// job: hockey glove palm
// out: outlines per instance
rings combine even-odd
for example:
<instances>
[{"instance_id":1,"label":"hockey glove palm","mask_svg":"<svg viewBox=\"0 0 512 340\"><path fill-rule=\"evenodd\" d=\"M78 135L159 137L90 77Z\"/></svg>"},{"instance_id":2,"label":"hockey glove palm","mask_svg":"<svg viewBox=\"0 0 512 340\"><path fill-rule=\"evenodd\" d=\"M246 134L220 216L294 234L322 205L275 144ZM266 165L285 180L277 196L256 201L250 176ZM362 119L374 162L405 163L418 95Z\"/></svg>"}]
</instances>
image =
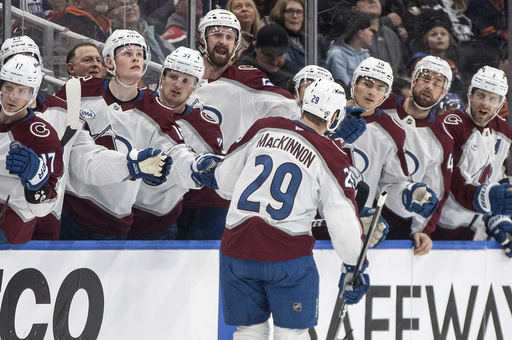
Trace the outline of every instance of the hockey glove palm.
<instances>
[{"instance_id":1,"label":"hockey glove palm","mask_svg":"<svg viewBox=\"0 0 512 340\"><path fill-rule=\"evenodd\" d=\"M493 214L504 215L512 215L512 184L507 183L503 184L489 183L480 185L474 195L473 204L478 212L484 214L492 212Z\"/></svg>"},{"instance_id":2,"label":"hockey glove palm","mask_svg":"<svg viewBox=\"0 0 512 340\"><path fill-rule=\"evenodd\" d=\"M198 187L205 186L214 189L219 189L214 174L217 164L224 158L213 154L198 154L195 158L191 165L192 174L191 176L194 181Z\"/></svg>"},{"instance_id":3,"label":"hockey glove palm","mask_svg":"<svg viewBox=\"0 0 512 340\"><path fill-rule=\"evenodd\" d=\"M433 190L429 188L426 184L419 182L409 184L402 194L402 201L406 209L407 210L418 214L425 218L429 218L433 214L437 208L439 204L439 200Z\"/></svg>"},{"instance_id":4,"label":"hockey glove palm","mask_svg":"<svg viewBox=\"0 0 512 340\"><path fill-rule=\"evenodd\" d=\"M342 269L342 273L340 278L339 287L344 289L343 297L347 304L357 304L362 298L370 288L370 280L369 275L364 273L364 272L368 266L368 260L362 267L356 279L354 284L352 284L354 272L356 267L354 266L344 264Z\"/></svg>"},{"instance_id":5,"label":"hockey glove palm","mask_svg":"<svg viewBox=\"0 0 512 340\"><path fill-rule=\"evenodd\" d=\"M366 120L360 115L366 111L359 107L345 106L346 115L340 125L332 135L332 138L335 139L341 138L348 143L352 143L358 139L366 130Z\"/></svg>"},{"instance_id":6,"label":"hockey glove palm","mask_svg":"<svg viewBox=\"0 0 512 340\"><path fill-rule=\"evenodd\" d=\"M372 237L369 241L369 246L373 248L377 246L385 239L387 234L389 231L389 226L387 222L380 216L379 220L373 231ZM359 215L360 218L363 223L364 230L364 234L368 236L368 231L375 212L375 208L368 207L364 207L361 211Z\"/></svg>"},{"instance_id":7,"label":"hockey glove palm","mask_svg":"<svg viewBox=\"0 0 512 340\"><path fill-rule=\"evenodd\" d=\"M19 142L15 141L11 145L9 152L6 158L6 168L10 174L18 175L22 181L22 185L28 190L33 191L39 190L47 181L49 177L49 172L45 161L41 158L31 149L25 146Z\"/></svg>"},{"instance_id":8,"label":"hockey glove palm","mask_svg":"<svg viewBox=\"0 0 512 340\"><path fill-rule=\"evenodd\" d=\"M157 185L166 181L172 165L172 158L164 154L158 149L147 148L145 149L132 149L127 155L129 173L132 178L137 179L142 178L147 183Z\"/></svg>"},{"instance_id":9,"label":"hockey glove palm","mask_svg":"<svg viewBox=\"0 0 512 340\"><path fill-rule=\"evenodd\" d=\"M486 231L488 235L494 237L496 241L500 243L504 247L507 257L512 258L512 242L510 242L512 238L512 221L509 216L503 215L495 215L489 218L484 218L486 223Z\"/></svg>"}]
</instances>

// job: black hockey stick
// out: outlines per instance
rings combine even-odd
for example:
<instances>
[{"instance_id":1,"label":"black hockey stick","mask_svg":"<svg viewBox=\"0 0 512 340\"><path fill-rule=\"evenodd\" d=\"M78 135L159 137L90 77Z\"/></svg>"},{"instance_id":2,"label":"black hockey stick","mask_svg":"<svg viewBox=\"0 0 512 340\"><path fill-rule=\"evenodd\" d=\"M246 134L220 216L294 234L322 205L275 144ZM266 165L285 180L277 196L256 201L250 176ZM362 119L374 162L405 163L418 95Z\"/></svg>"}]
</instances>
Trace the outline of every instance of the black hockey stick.
<instances>
[{"instance_id":1,"label":"black hockey stick","mask_svg":"<svg viewBox=\"0 0 512 340\"><path fill-rule=\"evenodd\" d=\"M373 231L379 220L385 200L388 192L384 191L380 195L377 204L376 210L374 214L364 243L356 265L352 279L351 285L355 286L357 278L365 260L367 251L369 247L369 242L371 238ZM346 302L343 296L346 287L342 287L339 291L337 299L332 316L327 335L326 340L336 340L338 335L340 326L343 321L347 311Z\"/></svg>"},{"instance_id":2,"label":"black hockey stick","mask_svg":"<svg viewBox=\"0 0 512 340\"><path fill-rule=\"evenodd\" d=\"M358 212L360 212L364 207L368 198L370 190L368 185L365 181L360 181L357 186L356 189L357 191L355 199L357 204ZM311 226L314 227L325 227L327 226L327 222L323 219L316 219L311 221Z\"/></svg>"},{"instance_id":3,"label":"black hockey stick","mask_svg":"<svg viewBox=\"0 0 512 340\"><path fill-rule=\"evenodd\" d=\"M66 83L66 91L67 113L67 126L64 134L61 140L61 146L64 147L72 138L80 127L79 116L80 107L81 99L81 84L79 79L72 77Z\"/></svg>"}]
</instances>

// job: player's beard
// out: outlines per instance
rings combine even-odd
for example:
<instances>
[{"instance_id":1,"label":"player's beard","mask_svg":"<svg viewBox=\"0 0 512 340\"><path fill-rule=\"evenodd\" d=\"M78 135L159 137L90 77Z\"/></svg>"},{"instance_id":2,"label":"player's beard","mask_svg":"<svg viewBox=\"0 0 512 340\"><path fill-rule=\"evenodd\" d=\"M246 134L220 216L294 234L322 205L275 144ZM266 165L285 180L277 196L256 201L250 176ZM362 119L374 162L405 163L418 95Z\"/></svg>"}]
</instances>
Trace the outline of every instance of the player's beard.
<instances>
[{"instance_id":1,"label":"player's beard","mask_svg":"<svg viewBox=\"0 0 512 340\"><path fill-rule=\"evenodd\" d=\"M209 58L211 62L214 66L220 67L224 67L225 66L229 63L231 56L231 54L227 48L214 46L212 50L209 54ZM215 55L215 51L218 49L226 49L227 53L223 56L219 56Z\"/></svg>"},{"instance_id":2,"label":"player's beard","mask_svg":"<svg viewBox=\"0 0 512 340\"><path fill-rule=\"evenodd\" d=\"M426 99L422 97L421 96L421 92L413 92L412 95L414 102L418 105L425 108L430 107L436 104L437 100L434 100L432 93L429 93L431 97L430 99Z\"/></svg>"}]
</instances>

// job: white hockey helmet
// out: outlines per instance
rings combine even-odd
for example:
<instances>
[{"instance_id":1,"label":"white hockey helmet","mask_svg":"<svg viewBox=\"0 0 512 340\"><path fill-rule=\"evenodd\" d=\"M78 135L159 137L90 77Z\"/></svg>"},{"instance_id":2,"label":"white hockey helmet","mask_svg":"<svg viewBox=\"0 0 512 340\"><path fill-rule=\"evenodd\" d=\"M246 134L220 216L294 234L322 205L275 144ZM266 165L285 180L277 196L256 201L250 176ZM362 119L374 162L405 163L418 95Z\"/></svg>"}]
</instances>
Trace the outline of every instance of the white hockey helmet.
<instances>
[{"instance_id":1,"label":"white hockey helmet","mask_svg":"<svg viewBox=\"0 0 512 340\"><path fill-rule=\"evenodd\" d=\"M391 92L392 87L394 79L393 72L391 65L387 62L373 57L369 57L361 62L354 71L353 76L351 83L351 94L353 97L354 87L359 77L367 77L379 80L383 82L388 86L385 93L384 100L388 97Z\"/></svg>"},{"instance_id":2,"label":"white hockey helmet","mask_svg":"<svg viewBox=\"0 0 512 340\"><path fill-rule=\"evenodd\" d=\"M199 51L194 50L186 47L179 47L169 55L165 59L162 69L162 74L167 69L178 71L187 74L191 75L195 77L199 80L203 77L205 69L203 59Z\"/></svg>"},{"instance_id":3,"label":"white hockey helmet","mask_svg":"<svg viewBox=\"0 0 512 340\"><path fill-rule=\"evenodd\" d=\"M468 90L468 97L471 93L473 88L477 88L491 92L499 95L503 102L508 92L508 81L505 73L501 70L488 66L484 66L478 70L476 74L472 78L471 83Z\"/></svg>"},{"instance_id":4,"label":"white hockey helmet","mask_svg":"<svg viewBox=\"0 0 512 340\"><path fill-rule=\"evenodd\" d=\"M0 74L1 83L8 82L29 87L32 89L32 94L26 105L33 102L36 98L42 81L42 75L40 63L35 58L20 54L17 54L8 60L2 67ZM13 115L17 112L11 113L7 112L4 107L4 112L8 115Z\"/></svg>"},{"instance_id":5,"label":"white hockey helmet","mask_svg":"<svg viewBox=\"0 0 512 340\"><path fill-rule=\"evenodd\" d=\"M450 67L448 63L444 60L438 57L429 55L423 58L415 65L411 78L415 81L422 71L432 71L439 74L443 75L446 79L444 86L447 93L451 86L453 75Z\"/></svg>"},{"instance_id":6,"label":"white hockey helmet","mask_svg":"<svg viewBox=\"0 0 512 340\"><path fill-rule=\"evenodd\" d=\"M331 73L326 69L322 67L315 65L308 65L303 68L295 75L293 79L295 86L295 92L298 96L298 90L304 80L308 79L314 81L318 79L323 78L333 81L334 80Z\"/></svg>"},{"instance_id":7,"label":"white hockey helmet","mask_svg":"<svg viewBox=\"0 0 512 340\"><path fill-rule=\"evenodd\" d=\"M471 83L468 89L468 106L467 110L471 117L473 118L471 111L471 102L469 98L475 88L485 90L494 93L500 96L500 102L497 107L495 111L491 117L488 121L492 120L498 113L502 107L505 101L506 96L508 91L508 81L505 73L501 70L488 66L484 66L478 70L476 74L472 78Z\"/></svg>"},{"instance_id":8,"label":"white hockey helmet","mask_svg":"<svg viewBox=\"0 0 512 340\"><path fill-rule=\"evenodd\" d=\"M344 117L345 116L346 96L345 92L342 86L333 81L322 78L315 81L305 90L302 107L302 111L308 112L326 121L328 132L334 132ZM335 114L339 114L333 124L331 124L331 119Z\"/></svg>"},{"instance_id":9,"label":"white hockey helmet","mask_svg":"<svg viewBox=\"0 0 512 340\"><path fill-rule=\"evenodd\" d=\"M118 29L113 32L108 38L105 43L102 51L102 55L105 61L107 57L111 59L114 65L113 71L107 68L108 72L115 76L115 53L116 49L123 46L134 45L140 46L144 52L144 67L143 74L147 69L148 65L151 58L150 50L143 36L137 32L133 30Z\"/></svg>"},{"instance_id":10,"label":"white hockey helmet","mask_svg":"<svg viewBox=\"0 0 512 340\"><path fill-rule=\"evenodd\" d=\"M206 37L208 28L214 26L219 26L228 27L234 29L236 34L237 41L232 54L231 59L235 54L236 50L241 42L242 37L241 32L241 26L239 21L235 15L231 12L227 10L223 9L213 9L206 14L201 20L198 25L198 30L200 37L204 42L204 47L199 44L199 49L201 53L206 55L207 58L209 58L207 50L207 46Z\"/></svg>"},{"instance_id":11,"label":"white hockey helmet","mask_svg":"<svg viewBox=\"0 0 512 340\"><path fill-rule=\"evenodd\" d=\"M27 36L20 36L18 37L13 37L5 40L2 45L0 49L0 64L3 65L5 60L6 59L14 55L24 53L31 53L33 57L37 59L40 64L42 64L42 59L39 48L35 42L31 38Z\"/></svg>"}]
</instances>

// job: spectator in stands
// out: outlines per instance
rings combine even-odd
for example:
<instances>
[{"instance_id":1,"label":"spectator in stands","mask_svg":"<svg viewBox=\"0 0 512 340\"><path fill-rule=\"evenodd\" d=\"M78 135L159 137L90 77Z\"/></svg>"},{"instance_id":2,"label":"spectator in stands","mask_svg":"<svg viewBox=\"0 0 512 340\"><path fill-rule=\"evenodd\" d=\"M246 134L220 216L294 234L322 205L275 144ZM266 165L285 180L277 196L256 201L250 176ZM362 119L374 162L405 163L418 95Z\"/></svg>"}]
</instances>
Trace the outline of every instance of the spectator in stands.
<instances>
[{"instance_id":1,"label":"spectator in stands","mask_svg":"<svg viewBox=\"0 0 512 340\"><path fill-rule=\"evenodd\" d=\"M279 24L272 24L262 27L258 33L257 39L253 48L247 49L236 62L236 65L251 65L259 69L265 73L273 84L283 89L288 90L288 83L300 69L297 65L286 59L286 54L289 50L289 41L285 30Z\"/></svg>"},{"instance_id":2,"label":"spectator in stands","mask_svg":"<svg viewBox=\"0 0 512 340\"><path fill-rule=\"evenodd\" d=\"M36 0L28 1L16 0L11 1L11 5L16 7L20 9L44 19L48 18L53 12L53 8L51 4L48 0Z\"/></svg>"},{"instance_id":3,"label":"spectator in stands","mask_svg":"<svg viewBox=\"0 0 512 340\"><path fill-rule=\"evenodd\" d=\"M475 236L485 240L484 221L487 226L488 233L502 243L512 234L512 193L509 188L512 187L506 174L504 165L510 152L512 140L512 132L506 120L497 115L504 102L508 89L508 82L504 72L492 67L484 66L473 76L468 92L468 106L466 110L456 110L439 117L455 140L453 164L454 165L450 195L442 211L436 231L432 235L433 239L448 240L472 240ZM480 235L474 235L480 230Z\"/></svg>"},{"instance_id":4,"label":"spectator in stands","mask_svg":"<svg viewBox=\"0 0 512 340\"><path fill-rule=\"evenodd\" d=\"M51 19L58 24L66 27L71 31L104 43L111 32L111 22L106 16L108 9L108 5L106 0L70 0L70 4L60 13L56 13Z\"/></svg>"},{"instance_id":5,"label":"spectator in stands","mask_svg":"<svg viewBox=\"0 0 512 340\"><path fill-rule=\"evenodd\" d=\"M255 3L260 16L262 20L268 16L274 7L277 1L278 0L255 0Z\"/></svg>"},{"instance_id":6,"label":"spectator in stands","mask_svg":"<svg viewBox=\"0 0 512 340\"><path fill-rule=\"evenodd\" d=\"M187 0L178 0L175 5L176 10L171 14L166 23L165 28L165 32L161 35L163 39L167 42L171 44L173 50L181 46L187 46L187 34L188 2ZM203 4L201 0L197 0L196 3L196 23L199 23L203 10Z\"/></svg>"},{"instance_id":7,"label":"spectator in stands","mask_svg":"<svg viewBox=\"0 0 512 340\"><path fill-rule=\"evenodd\" d=\"M372 43L367 47L369 51L370 56L389 62L392 67L395 77L406 75L406 71L402 53L402 46L399 38L395 32L389 27L381 23L379 19L381 17L382 7L379 0L352 0L353 4L352 11L365 13L370 17L371 23L371 29L374 33L372 39Z\"/></svg>"},{"instance_id":8,"label":"spectator in stands","mask_svg":"<svg viewBox=\"0 0 512 340\"><path fill-rule=\"evenodd\" d=\"M290 50L288 53L288 58L299 67L299 69L306 65L305 54L305 4L304 0L278 0L271 12L269 16L270 21L280 25L286 30L290 44Z\"/></svg>"},{"instance_id":9,"label":"spectator in stands","mask_svg":"<svg viewBox=\"0 0 512 340\"><path fill-rule=\"evenodd\" d=\"M507 14L507 6L511 6L508 1L480 0L470 0L467 9L465 13L471 21L474 35L474 39L486 42L494 46L499 49L503 47L508 41Z\"/></svg>"},{"instance_id":10,"label":"spectator in stands","mask_svg":"<svg viewBox=\"0 0 512 340\"><path fill-rule=\"evenodd\" d=\"M382 214L391 227L387 239L409 239L413 238L415 246L415 254L425 254L432 248L432 241L430 236L435 229L443 206L449 195L453 164L453 139L448 133L441 120L431 113L430 109L442 99L450 88L452 74L449 65L442 59L432 56L427 56L417 63L412 76L411 96L406 98L400 97L392 93L380 107L398 122L406 132L405 145L409 159L407 163L410 177L413 182L422 182L428 186L439 200L439 206L431 211L432 215L427 218L405 210L403 202L412 201L411 195L403 195L402 191L384 187L388 192L388 198ZM414 199L419 202L428 201L432 195L425 187L422 195ZM419 208L418 212L426 212Z\"/></svg>"},{"instance_id":11,"label":"spectator in stands","mask_svg":"<svg viewBox=\"0 0 512 340\"><path fill-rule=\"evenodd\" d=\"M462 99L457 94L453 93L447 93L440 102L433 107L431 111L434 115L441 115L449 111L458 110L466 110L466 105Z\"/></svg>"},{"instance_id":12,"label":"spectator in stands","mask_svg":"<svg viewBox=\"0 0 512 340\"><path fill-rule=\"evenodd\" d=\"M229 66L231 60L241 39L241 26L235 15L227 10L216 9L207 13L199 23L196 44L205 61L205 79L190 97L188 103L198 102L204 105L205 111L219 123L223 136L225 149L229 148L258 119L266 116L275 115L298 118L300 114L298 104L290 93L270 83L263 72L253 67Z\"/></svg>"},{"instance_id":13,"label":"spectator in stands","mask_svg":"<svg viewBox=\"0 0 512 340\"><path fill-rule=\"evenodd\" d=\"M242 39L235 54L235 58L241 57L239 55L256 41L257 34L261 26L261 21L259 13L253 0L229 0L226 6L226 9L234 13L241 25L242 31Z\"/></svg>"},{"instance_id":14,"label":"spectator in stands","mask_svg":"<svg viewBox=\"0 0 512 340\"><path fill-rule=\"evenodd\" d=\"M463 92L461 78L461 74L454 60L457 56L457 51L456 42L453 36L453 29L448 16L443 10L424 10L422 15L416 17L423 23L421 27L423 34L419 45L408 63L409 75L410 76L417 62L422 58L428 55L432 55L440 58L446 61L451 67L453 78L452 77L451 91L460 94ZM453 56L451 60L448 56Z\"/></svg>"},{"instance_id":15,"label":"spectator in stands","mask_svg":"<svg viewBox=\"0 0 512 340\"><path fill-rule=\"evenodd\" d=\"M180 127L186 144L198 153L214 153L219 155L223 154L222 134L219 125L203 111L200 106L192 107L186 103L188 98L204 75L204 62L199 52L185 47L180 47L169 55L163 65L158 94L159 101L173 111L175 120ZM204 187L200 190L191 190L184 194L182 201L179 192L173 192L170 197L161 195L171 202L167 206L171 207L175 204L173 211L177 212L172 223L176 222L175 217L179 214L177 223L178 233L178 239L209 240L220 239L223 233L229 201L223 199L212 189ZM145 226L141 225L139 229L142 233ZM131 234L137 226L133 224ZM135 220L138 214L135 210ZM162 227L167 224L161 223Z\"/></svg>"},{"instance_id":16,"label":"spectator in stands","mask_svg":"<svg viewBox=\"0 0 512 340\"><path fill-rule=\"evenodd\" d=\"M128 29L136 31L144 37L151 50L151 60L156 62L162 64L166 57L171 51L166 47L162 38L157 34L155 34L154 26L149 26L145 20L141 18L140 12L138 4L138 0L111 0L109 4L109 9L108 16L112 23L112 30L114 31L118 29Z\"/></svg>"},{"instance_id":17,"label":"spectator in stands","mask_svg":"<svg viewBox=\"0 0 512 340\"><path fill-rule=\"evenodd\" d=\"M347 90L356 67L364 60L370 56L368 49L372 43L373 32L371 28L371 24L370 17L364 12L349 13L348 21L342 24L346 28L338 30L338 32L344 32L333 41L327 53L327 68L332 74L335 80L341 83Z\"/></svg>"},{"instance_id":18,"label":"spectator in stands","mask_svg":"<svg viewBox=\"0 0 512 340\"><path fill-rule=\"evenodd\" d=\"M101 56L96 46L90 42L84 42L76 45L69 51L66 58L67 70L70 77L105 77L105 70L103 65Z\"/></svg>"},{"instance_id":19,"label":"spectator in stands","mask_svg":"<svg viewBox=\"0 0 512 340\"><path fill-rule=\"evenodd\" d=\"M169 0L139 0L139 6L141 13L142 18L150 25L155 26L155 33L159 35L163 34L165 30L167 19L176 11L175 6L176 0L171 1Z\"/></svg>"}]
</instances>

